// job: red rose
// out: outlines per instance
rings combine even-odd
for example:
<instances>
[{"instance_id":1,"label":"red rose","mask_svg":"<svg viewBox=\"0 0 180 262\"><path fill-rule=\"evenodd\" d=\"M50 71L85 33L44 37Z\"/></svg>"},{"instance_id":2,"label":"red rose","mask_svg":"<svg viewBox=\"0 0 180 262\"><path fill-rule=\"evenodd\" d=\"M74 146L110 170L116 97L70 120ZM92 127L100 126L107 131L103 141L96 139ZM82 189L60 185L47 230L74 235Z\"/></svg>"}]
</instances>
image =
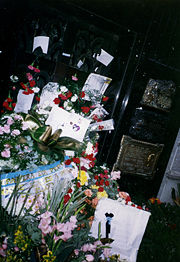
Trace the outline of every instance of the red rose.
<instances>
[{"instance_id":1,"label":"red rose","mask_svg":"<svg viewBox=\"0 0 180 262\"><path fill-rule=\"evenodd\" d=\"M3 103L3 107L7 108L9 106L8 102L4 101Z\"/></svg>"},{"instance_id":2,"label":"red rose","mask_svg":"<svg viewBox=\"0 0 180 262\"><path fill-rule=\"evenodd\" d=\"M58 98L56 98L52 101L56 104L59 104L60 103L60 99Z\"/></svg>"},{"instance_id":3,"label":"red rose","mask_svg":"<svg viewBox=\"0 0 180 262\"><path fill-rule=\"evenodd\" d=\"M79 183L78 181L76 185L79 189L81 186L80 181Z\"/></svg>"},{"instance_id":4,"label":"red rose","mask_svg":"<svg viewBox=\"0 0 180 262\"><path fill-rule=\"evenodd\" d=\"M68 159L65 161L65 165L70 165L72 161L70 160L72 159Z\"/></svg>"},{"instance_id":5,"label":"red rose","mask_svg":"<svg viewBox=\"0 0 180 262\"><path fill-rule=\"evenodd\" d=\"M89 112L90 110L90 108L88 107L81 107L83 113L85 113L85 114Z\"/></svg>"},{"instance_id":6,"label":"red rose","mask_svg":"<svg viewBox=\"0 0 180 262\"><path fill-rule=\"evenodd\" d=\"M72 193L72 189L70 188L67 193Z\"/></svg>"},{"instance_id":7,"label":"red rose","mask_svg":"<svg viewBox=\"0 0 180 262\"><path fill-rule=\"evenodd\" d=\"M79 164L80 164L80 159L78 158L74 158L72 159L74 163Z\"/></svg>"},{"instance_id":8,"label":"red rose","mask_svg":"<svg viewBox=\"0 0 180 262\"><path fill-rule=\"evenodd\" d=\"M12 102L13 100L12 99L8 97L6 100L6 102Z\"/></svg>"},{"instance_id":9,"label":"red rose","mask_svg":"<svg viewBox=\"0 0 180 262\"><path fill-rule=\"evenodd\" d=\"M36 83L33 79L32 81L29 81L30 85L30 87L34 87Z\"/></svg>"},{"instance_id":10,"label":"red rose","mask_svg":"<svg viewBox=\"0 0 180 262\"><path fill-rule=\"evenodd\" d=\"M105 185L108 186L109 186L109 181L105 181Z\"/></svg>"},{"instance_id":11,"label":"red rose","mask_svg":"<svg viewBox=\"0 0 180 262\"><path fill-rule=\"evenodd\" d=\"M85 97L85 92L83 90L81 93L80 91L80 96L81 98Z\"/></svg>"},{"instance_id":12,"label":"red rose","mask_svg":"<svg viewBox=\"0 0 180 262\"><path fill-rule=\"evenodd\" d=\"M103 192L104 190L104 188L103 187L99 187L98 190L98 192Z\"/></svg>"},{"instance_id":13,"label":"red rose","mask_svg":"<svg viewBox=\"0 0 180 262\"><path fill-rule=\"evenodd\" d=\"M86 170L88 169L83 166L81 166L81 170L86 171L88 171Z\"/></svg>"},{"instance_id":14,"label":"red rose","mask_svg":"<svg viewBox=\"0 0 180 262\"><path fill-rule=\"evenodd\" d=\"M14 110L13 109L12 107L7 107L6 109L10 111Z\"/></svg>"},{"instance_id":15,"label":"red rose","mask_svg":"<svg viewBox=\"0 0 180 262\"><path fill-rule=\"evenodd\" d=\"M104 184L104 180L102 180L104 179L100 180L99 184L100 182L100 185L103 185Z\"/></svg>"},{"instance_id":16,"label":"red rose","mask_svg":"<svg viewBox=\"0 0 180 262\"><path fill-rule=\"evenodd\" d=\"M62 94L60 94L59 97L63 100L67 100L68 98Z\"/></svg>"},{"instance_id":17,"label":"red rose","mask_svg":"<svg viewBox=\"0 0 180 262\"><path fill-rule=\"evenodd\" d=\"M100 177L103 178L104 178L104 176L101 172Z\"/></svg>"},{"instance_id":18,"label":"red rose","mask_svg":"<svg viewBox=\"0 0 180 262\"><path fill-rule=\"evenodd\" d=\"M99 182L97 180L95 184L97 185L95 186L99 186Z\"/></svg>"},{"instance_id":19,"label":"red rose","mask_svg":"<svg viewBox=\"0 0 180 262\"><path fill-rule=\"evenodd\" d=\"M98 178L99 178L97 174L96 176L95 174L94 179L98 180Z\"/></svg>"},{"instance_id":20,"label":"red rose","mask_svg":"<svg viewBox=\"0 0 180 262\"><path fill-rule=\"evenodd\" d=\"M40 97L37 96L35 97L36 101L40 102L38 101L40 101Z\"/></svg>"},{"instance_id":21,"label":"red rose","mask_svg":"<svg viewBox=\"0 0 180 262\"><path fill-rule=\"evenodd\" d=\"M16 105L16 103L12 103L12 106L15 107Z\"/></svg>"},{"instance_id":22,"label":"red rose","mask_svg":"<svg viewBox=\"0 0 180 262\"><path fill-rule=\"evenodd\" d=\"M33 67L34 72L39 73L41 71L37 68Z\"/></svg>"},{"instance_id":23,"label":"red rose","mask_svg":"<svg viewBox=\"0 0 180 262\"><path fill-rule=\"evenodd\" d=\"M137 206L138 209L142 209L142 207L141 206Z\"/></svg>"},{"instance_id":24,"label":"red rose","mask_svg":"<svg viewBox=\"0 0 180 262\"><path fill-rule=\"evenodd\" d=\"M72 96L72 92L70 91L69 90L66 96L66 98L70 98Z\"/></svg>"},{"instance_id":25,"label":"red rose","mask_svg":"<svg viewBox=\"0 0 180 262\"><path fill-rule=\"evenodd\" d=\"M103 102L107 101L109 98L110 97L104 96L102 99Z\"/></svg>"},{"instance_id":26,"label":"red rose","mask_svg":"<svg viewBox=\"0 0 180 262\"><path fill-rule=\"evenodd\" d=\"M64 204L65 204L69 201L70 197L68 194L64 196Z\"/></svg>"},{"instance_id":27,"label":"red rose","mask_svg":"<svg viewBox=\"0 0 180 262\"><path fill-rule=\"evenodd\" d=\"M89 167L92 167L90 168L94 167L95 163L94 162L90 162L89 165Z\"/></svg>"}]
</instances>

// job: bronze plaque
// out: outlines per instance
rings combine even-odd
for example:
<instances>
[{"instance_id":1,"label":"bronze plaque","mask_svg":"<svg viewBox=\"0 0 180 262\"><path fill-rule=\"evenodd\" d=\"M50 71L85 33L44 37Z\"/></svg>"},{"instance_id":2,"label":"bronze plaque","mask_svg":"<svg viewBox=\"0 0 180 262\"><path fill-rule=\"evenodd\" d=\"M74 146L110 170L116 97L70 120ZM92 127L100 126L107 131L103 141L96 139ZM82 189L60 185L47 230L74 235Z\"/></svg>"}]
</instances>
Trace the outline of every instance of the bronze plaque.
<instances>
[{"instance_id":1,"label":"bronze plaque","mask_svg":"<svg viewBox=\"0 0 180 262\"><path fill-rule=\"evenodd\" d=\"M164 145L162 144L156 144L148 143L146 142L133 139L131 137L124 135L122 138L121 142L120 149L116 162L114 165L113 170L119 170L125 173L135 174L136 175L140 175L150 179L152 179L153 176L155 172L155 168L157 163L157 161L163 149Z\"/></svg>"},{"instance_id":2,"label":"bronze plaque","mask_svg":"<svg viewBox=\"0 0 180 262\"><path fill-rule=\"evenodd\" d=\"M159 109L165 111L169 111L171 107L172 103L172 99L175 92L175 84L171 81L162 80L158 80L150 79L147 85L144 93L142 99L141 104L144 105Z\"/></svg>"}]
</instances>

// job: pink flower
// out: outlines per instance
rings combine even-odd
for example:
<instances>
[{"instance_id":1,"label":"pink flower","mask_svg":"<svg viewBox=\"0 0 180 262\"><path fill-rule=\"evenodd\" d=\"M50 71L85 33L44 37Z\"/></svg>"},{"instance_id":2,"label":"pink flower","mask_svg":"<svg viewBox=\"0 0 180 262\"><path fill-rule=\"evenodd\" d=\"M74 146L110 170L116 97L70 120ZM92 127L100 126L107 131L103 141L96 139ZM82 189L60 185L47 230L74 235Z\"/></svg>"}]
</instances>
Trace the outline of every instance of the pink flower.
<instances>
[{"instance_id":1,"label":"pink flower","mask_svg":"<svg viewBox=\"0 0 180 262\"><path fill-rule=\"evenodd\" d=\"M78 81L78 78L76 76L72 76L72 80L74 81Z\"/></svg>"},{"instance_id":2,"label":"pink flower","mask_svg":"<svg viewBox=\"0 0 180 262\"><path fill-rule=\"evenodd\" d=\"M14 123L13 119L10 117L9 117L7 121L7 124L10 125Z\"/></svg>"},{"instance_id":3,"label":"pink flower","mask_svg":"<svg viewBox=\"0 0 180 262\"><path fill-rule=\"evenodd\" d=\"M86 261L90 262L94 261L94 256L90 254L86 254L88 255L85 255L86 259Z\"/></svg>"},{"instance_id":4,"label":"pink flower","mask_svg":"<svg viewBox=\"0 0 180 262\"><path fill-rule=\"evenodd\" d=\"M92 191L90 189L86 189L85 192L84 192L87 197L91 197L92 195Z\"/></svg>"},{"instance_id":5,"label":"pink flower","mask_svg":"<svg viewBox=\"0 0 180 262\"><path fill-rule=\"evenodd\" d=\"M6 149L5 150L1 152L1 156L5 158L9 158L10 156L10 150Z\"/></svg>"},{"instance_id":6,"label":"pink flower","mask_svg":"<svg viewBox=\"0 0 180 262\"><path fill-rule=\"evenodd\" d=\"M22 120L22 116L18 115L15 115L14 118L16 120Z\"/></svg>"},{"instance_id":7,"label":"pink flower","mask_svg":"<svg viewBox=\"0 0 180 262\"><path fill-rule=\"evenodd\" d=\"M54 239L55 243L62 237L56 235L55 233L54 235Z\"/></svg>"},{"instance_id":8,"label":"pink flower","mask_svg":"<svg viewBox=\"0 0 180 262\"><path fill-rule=\"evenodd\" d=\"M31 65L30 65L27 67L31 70L33 70L35 68Z\"/></svg>"},{"instance_id":9,"label":"pink flower","mask_svg":"<svg viewBox=\"0 0 180 262\"><path fill-rule=\"evenodd\" d=\"M6 134L10 133L10 126L8 125L4 125L3 129L4 133L8 133Z\"/></svg>"},{"instance_id":10,"label":"pink flower","mask_svg":"<svg viewBox=\"0 0 180 262\"><path fill-rule=\"evenodd\" d=\"M3 248L0 247L0 255L4 257L6 256L6 254Z\"/></svg>"},{"instance_id":11,"label":"pink flower","mask_svg":"<svg viewBox=\"0 0 180 262\"><path fill-rule=\"evenodd\" d=\"M50 225L49 224L49 218L45 219L41 219L40 224L38 226L39 229L41 229L42 233L45 235L52 232L52 229Z\"/></svg>"},{"instance_id":12,"label":"pink flower","mask_svg":"<svg viewBox=\"0 0 180 262\"><path fill-rule=\"evenodd\" d=\"M2 244L2 247L5 251L7 248L7 244Z\"/></svg>"},{"instance_id":13,"label":"pink flower","mask_svg":"<svg viewBox=\"0 0 180 262\"><path fill-rule=\"evenodd\" d=\"M22 130L26 130L30 127L29 126L27 122L23 122L22 125Z\"/></svg>"},{"instance_id":14,"label":"pink flower","mask_svg":"<svg viewBox=\"0 0 180 262\"><path fill-rule=\"evenodd\" d=\"M19 248L18 247L14 247L14 249L17 253L19 250Z\"/></svg>"},{"instance_id":15,"label":"pink flower","mask_svg":"<svg viewBox=\"0 0 180 262\"><path fill-rule=\"evenodd\" d=\"M27 73L26 76L29 81L33 80L33 76L29 73Z\"/></svg>"},{"instance_id":16,"label":"pink flower","mask_svg":"<svg viewBox=\"0 0 180 262\"><path fill-rule=\"evenodd\" d=\"M59 237L64 241L68 241L67 240L72 237L72 235L70 231L66 232L64 232L64 234Z\"/></svg>"},{"instance_id":17,"label":"pink flower","mask_svg":"<svg viewBox=\"0 0 180 262\"><path fill-rule=\"evenodd\" d=\"M39 69L34 67L33 70L34 68L34 72L39 73L41 71Z\"/></svg>"},{"instance_id":18,"label":"pink flower","mask_svg":"<svg viewBox=\"0 0 180 262\"><path fill-rule=\"evenodd\" d=\"M20 131L18 129L14 129L11 134L13 135L11 136L16 136L20 135Z\"/></svg>"},{"instance_id":19,"label":"pink flower","mask_svg":"<svg viewBox=\"0 0 180 262\"><path fill-rule=\"evenodd\" d=\"M77 221L76 216L71 216L70 218L70 222L75 225Z\"/></svg>"},{"instance_id":20,"label":"pink flower","mask_svg":"<svg viewBox=\"0 0 180 262\"><path fill-rule=\"evenodd\" d=\"M0 134L1 136L4 132L4 129L1 125L0 127Z\"/></svg>"},{"instance_id":21,"label":"pink flower","mask_svg":"<svg viewBox=\"0 0 180 262\"><path fill-rule=\"evenodd\" d=\"M107 258L111 255L110 254L111 249L109 248L104 248L103 250L103 254L105 258Z\"/></svg>"},{"instance_id":22,"label":"pink flower","mask_svg":"<svg viewBox=\"0 0 180 262\"><path fill-rule=\"evenodd\" d=\"M75 249L74 252L77 257L79 254L79 250L77 249Z\"/></svg>"},{"instance_id":23,"label":"pink flower","mask_svg":"<svg viewBox=\"0 0 180 262\"><path fill-rule=\"evenodd\" d=\"M46 211L45 213L41 214L41 216L40 217L44 219L51 217L53 215L52 212Z\"/></svg>"},{"instance_id":24,"label":"pink flower","mask_svg":"<svg viewBox=\"0 0 180 262\"><path fill-rule=\"evenodd\" d=\"M112 171L111 174L111 179L114 180L120 179L120 176L121 172L119 171Z\"/></svg>"}]
</instances>

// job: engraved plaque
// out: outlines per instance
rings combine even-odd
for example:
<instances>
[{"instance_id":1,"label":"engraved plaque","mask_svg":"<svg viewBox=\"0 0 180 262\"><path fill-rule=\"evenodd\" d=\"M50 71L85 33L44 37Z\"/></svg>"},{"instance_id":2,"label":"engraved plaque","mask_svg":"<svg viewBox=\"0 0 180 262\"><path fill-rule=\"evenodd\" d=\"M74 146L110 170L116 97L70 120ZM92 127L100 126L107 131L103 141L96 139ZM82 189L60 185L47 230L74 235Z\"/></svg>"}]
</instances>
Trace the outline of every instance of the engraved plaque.
<instances>
[{"instance_id":1,"label":"engraved plaque","mask_svg":"<svg viewBox=\"0 0 180 262\"><path fill-rule=\"evenodd\" d=\"M119 152L116 163L115 162L113 170L119 170L125 173L127 173L144 176L145 178L152 179L153 176L155 172L155 168L157 163L157 161L163 149L164 144L156 144L148 143L146 142L133 139L131 137L124 135L122 138Z\"/></svg>"},{"instance_id":2,"label":"engraved plaque","mask_svg":"<svg viewBox=\"0 0 180 262\"><path fill-rule=\"evenodd\" d=\"M172 102L172 98L175 92L175 84L171 81L162 80L158 80L150 79L147 85L144 93L142 99L141 104L144 105L159 109L165 111L169 111L171 107Z\"/></svg>"}]
</instances>

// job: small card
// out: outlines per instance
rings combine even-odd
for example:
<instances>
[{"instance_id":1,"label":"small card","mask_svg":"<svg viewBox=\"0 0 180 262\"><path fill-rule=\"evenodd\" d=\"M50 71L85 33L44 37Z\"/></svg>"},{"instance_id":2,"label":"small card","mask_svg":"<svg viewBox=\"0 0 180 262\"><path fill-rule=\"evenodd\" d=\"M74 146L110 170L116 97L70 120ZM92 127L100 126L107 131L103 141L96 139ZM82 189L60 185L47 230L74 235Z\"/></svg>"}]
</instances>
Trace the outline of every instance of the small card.
<instances>
[{"instance_id":1,"label":"small card","mask_svg":"<svg viewBox=\"0 0 180 262\"><path fill-rule=\"evenodd\" d=\"M85 93L85 95L84 99L87 100L91 100L97 103L97 102L100 103L103 95L109 85L112 80L112 79L105 76L99 75L100 74L91 73L88 77L83 87L82 91L86 92Z\"/></svg>"},{"instance_id":2,"label":"small card","mask_svg":"<svg viewBox=\"0 0 180 262\"><path fill-rule=\"evenodd\" d=\"M101 49L101 51L100 55L98 55L96 56L96 60L97 60L106 66L108 66L111 61L112 61L114 57L105 51L106 50ZM95 55L92 56L95 57Z\"/></svg>"},{"instance_id":3,"label":"small card","mask_svg":"<svg viewBox=\"0 0 180 262\"><path fill-rule=\"evenodd\" d=\"M45 36L36 36L35 38L34 36L33 47L33 52L36 48L41 47L43 52L43 53L47 54L48 50L49 42L49 37Z\"/></svg>"},{"instance_id":4,"label":"small card","mask_svg":"<svg viewBox=\"0 0 180 262\"><path fill-rule=\"evenodd\" d=\"M52 133L53 133L58 129L62 129L61 137L66 136L66 137L70 137L79 141L79 142L83 142L84 137L87 130L89 126L91 120L83 117L78 114L74 113L70 113L63 109L55 105L52 109L46 122L46 125L51 125L52 127Z\"/></svg>"},{"instance_id":5,"label":"small card","mask_svg":"<svg viewBox=\"0 0 180 262\"><path fill-rule=\"evenodd\" d=\"M30 94L27 95L23 94L24 90L19 90L17 97L17 102L14 110L16 113L23 112L21 113L26 113L27 115L28 111L32 108L31 107L33 100L34 97L34 93Z\"/></svg>"},{"instance_id":6,"label":"small card","mask_svg":"<svg viewBox=\"0 0 180 262\"><path fill-rule=\"evenodd\" d=\"M100 121L102 122L97 122L93 124L91 124L89 128L91 132L92 131L101 131L114 130L114 123L113 119L108 119L110 120Z\"/></svg>"}]
</instances>

